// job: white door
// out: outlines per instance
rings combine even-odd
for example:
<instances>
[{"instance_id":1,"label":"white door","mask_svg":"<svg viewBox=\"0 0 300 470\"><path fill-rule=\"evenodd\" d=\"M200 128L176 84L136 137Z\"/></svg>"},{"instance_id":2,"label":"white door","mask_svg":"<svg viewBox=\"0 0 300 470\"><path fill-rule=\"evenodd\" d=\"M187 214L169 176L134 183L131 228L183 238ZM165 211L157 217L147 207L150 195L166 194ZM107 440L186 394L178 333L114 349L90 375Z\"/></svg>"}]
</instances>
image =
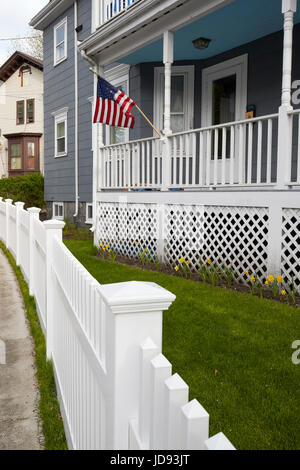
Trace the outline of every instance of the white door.
<instances>
[{"instance_id":1,"label":"white door","mask_svg":"<svg viewBox=\"0 0 300 470\"><path fill-rule=\"evenodd\" d=\"M243 120L245 116L247 101L247 68L248 56L244 55L234 59L221 63L203 70L202 75L202 127L208 127L236 121ZM222 165L223 143L224 135L222 129L212 132L211 158L210 169L210 183L216 182L220 185L222 178ZM226 150L225 181L229 181L230 166L234 167L234 182L238 183L239 166L244 164L244 155L238 155L236 150L238 147L236 144L233 158L235 161L231 162L230 148L231 144L230 129L226 129L226 146L224 142ZM217 168L217 178L214 176L215 168ZM217 165L215 165L215 154L218 159ZM217 143L217 149L215 142L215 136ZM239 165L236 163L239 157ZM237 138L235 142L237 145Z\"/></svg>"}]
</instances>

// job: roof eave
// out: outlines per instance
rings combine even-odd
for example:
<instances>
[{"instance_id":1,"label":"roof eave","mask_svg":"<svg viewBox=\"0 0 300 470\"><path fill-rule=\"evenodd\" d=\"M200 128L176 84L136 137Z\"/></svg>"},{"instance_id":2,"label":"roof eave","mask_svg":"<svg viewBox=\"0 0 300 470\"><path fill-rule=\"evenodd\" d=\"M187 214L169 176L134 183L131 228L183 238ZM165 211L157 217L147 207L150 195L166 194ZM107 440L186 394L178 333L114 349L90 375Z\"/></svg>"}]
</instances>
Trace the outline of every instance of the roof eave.
<instances>
[{"instance_id":1,"label":"roof eave","mask_svg":"<svg viewBox=\"0 0 300 470\"><path fill-rule=\"evenodd\" d=\"M43 31L46 27L50 25L54 20L74 3L74 0L54 0L48 3L39 13L32 18L29 24L31 26L35 29Z\"/></svg>"}]
</instances>

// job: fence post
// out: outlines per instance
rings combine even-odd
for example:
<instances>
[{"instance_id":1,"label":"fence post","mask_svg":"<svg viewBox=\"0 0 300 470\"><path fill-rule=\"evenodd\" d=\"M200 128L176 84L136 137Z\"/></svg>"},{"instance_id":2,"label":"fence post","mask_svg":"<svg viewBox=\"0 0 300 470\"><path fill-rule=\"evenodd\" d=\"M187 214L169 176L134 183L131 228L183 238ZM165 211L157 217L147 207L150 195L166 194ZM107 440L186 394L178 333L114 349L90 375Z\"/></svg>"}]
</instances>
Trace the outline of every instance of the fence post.
<instances>
[{"instance_id":1,"label":"fence post","mask_svg":"<svg viewBox=\"0 0 300 470\"><path fill-rule=\"evenodd\" d=\"M52 269L53 245L53 241L56 236L60 240L62 240L62 230L66 224L64 222L53 219L43 223L46 233L46 347L47 359L51 359L53 350L53 304L54 297L53 284Z\"/></svg>"},{"instance_id":2,"label":"fence post","mask_svg":"<svg viewBox=\"0 0 300 470\"><path fill-rule=\"evenodd\" d=\"M17 202L15 203L16 209L16 263L18 267L20 264L20 227L19 216L20 210L24 209L24 207L25 203L21 202Z\"/></svg>"},{"instance_id":3,"label":"fence post","mask_svg":"<svg viewBox=\"0 0 300 470\"><path fill-rule=\"evenodd\" d=\"M175 299L174 295L156 284L132 281L118 284L103 285L99 288L107 308L107 330L109 334L107 338L106 355L107 359L108 385L110 392L106 418L107 428L105 448L124 450L128 449L129 443L129 421L138 419L139 409L139 396L141 384L140 369L140 345L149 337L157 346L160 353L162 345L162 311L167 310Z\"/></svg>"},{"instance_id":4,"label":"fence post","mask_svg":"<svg viewBox=\"0 0 300 470\"><path fill-rule=\"evenodd\" d=\"M33 219L37 219L39 218L39 214L41 209L33 207L28 209L29 215L29 293L32 297L34 294L34 278L33 274L34 266L34 242L33 231Z\"/></svg>"},{"instance_id":5,"label":"fence post","mask_svg":"<svg viewBox=\"0 0 300 470\"><path fill-rule=\"evenodd\" d=\"M12 204L12 199L7 199L5 200L6 206L6 237L5 244L7 249L9 249L10 244L9 246L10 228L10 214L9 209Z\"/></svg>"}]
</instances>

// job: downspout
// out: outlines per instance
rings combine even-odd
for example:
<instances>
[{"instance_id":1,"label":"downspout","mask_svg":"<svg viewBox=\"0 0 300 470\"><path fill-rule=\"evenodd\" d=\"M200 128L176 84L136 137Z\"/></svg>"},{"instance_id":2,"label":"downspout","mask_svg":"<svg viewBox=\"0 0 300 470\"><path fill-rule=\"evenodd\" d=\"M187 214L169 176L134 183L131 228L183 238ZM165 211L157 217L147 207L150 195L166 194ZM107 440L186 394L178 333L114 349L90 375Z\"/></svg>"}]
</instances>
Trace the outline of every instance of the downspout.
<instances>
[{"instance_id":1,"label":"downspout","mask_svg":"<svg viewBox=\"0 0 300 470\"><path fill-rule=\"evenodd\" d=\"M77 0L75 0L74 3L74 52L75 84L75 212L73 216L74 218L78 216L79 202L79 191L78 170L78 53L77 46L78 34L76 30L78 25L78 9Z\"/></svg>"},{"instance_id":2,"label":"downspout","mask_svg":"<svg viewBox=\"0 0 300 470\"><path fill-rule=\"evenodd\" d=\"M94 239L96 232L96 204L97 182L97 166L98 144L98 125L96 134L93 131L93 224L90 230L94 235ZM91 59L91 58L87 56L84 50L80 51L82 57L93 66L98 74L98 64ZM96 96L97 82L95 78L94 85L94 97Z\"/></svg>"}]
</instances>

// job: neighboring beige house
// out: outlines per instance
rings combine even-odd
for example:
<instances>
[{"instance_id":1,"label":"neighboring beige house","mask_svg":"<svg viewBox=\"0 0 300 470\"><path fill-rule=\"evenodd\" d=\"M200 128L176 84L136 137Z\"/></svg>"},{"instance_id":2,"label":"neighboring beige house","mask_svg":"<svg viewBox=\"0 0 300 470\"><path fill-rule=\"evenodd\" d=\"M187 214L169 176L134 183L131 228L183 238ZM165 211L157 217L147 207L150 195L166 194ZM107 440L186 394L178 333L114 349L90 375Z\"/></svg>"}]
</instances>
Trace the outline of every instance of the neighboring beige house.
<instances>
[{"instance_id":1,"label":"neighboring beige house","mask_svg":"<svg viewBox=\"0 0 300 470\"><path fill-rule=\"evenodd\" d=\"M43 62L22 52L17 51L0 67L0 178L8 176L18 176L41 171L43 174L44 166L43 121Z\"/></svg>"}]
</instances>

